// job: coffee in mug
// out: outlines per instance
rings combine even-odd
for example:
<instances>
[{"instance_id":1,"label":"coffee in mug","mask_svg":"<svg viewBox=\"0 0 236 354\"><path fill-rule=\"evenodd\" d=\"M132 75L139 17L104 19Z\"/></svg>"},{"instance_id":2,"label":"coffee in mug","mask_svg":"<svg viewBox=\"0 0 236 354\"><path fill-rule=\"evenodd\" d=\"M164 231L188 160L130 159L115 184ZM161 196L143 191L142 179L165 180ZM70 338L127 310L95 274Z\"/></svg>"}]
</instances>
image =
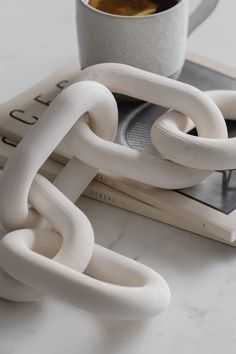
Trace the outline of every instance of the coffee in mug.
<instances>
[{"instance_id":1,"label":"coffee in mug","mask_svg":"<svg viewBox=\"0 0 236 354\"><path fill-rule=\"evenodd\" d=\"M144 16L149 15L163 11L167 10L178 3L179 0L89 0L88 4L97 9L103 12L110 13L115 15L126 16Z\"/></svg>"}]
</instances>

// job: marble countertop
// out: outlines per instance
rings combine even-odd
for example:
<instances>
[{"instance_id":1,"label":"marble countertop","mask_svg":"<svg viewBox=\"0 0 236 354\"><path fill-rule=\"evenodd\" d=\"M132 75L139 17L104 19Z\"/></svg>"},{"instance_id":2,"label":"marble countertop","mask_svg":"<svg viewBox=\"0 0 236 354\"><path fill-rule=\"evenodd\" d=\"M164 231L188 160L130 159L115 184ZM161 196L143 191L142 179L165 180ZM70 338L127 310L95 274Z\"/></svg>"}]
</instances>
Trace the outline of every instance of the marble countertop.
<instances>
[{"instance_id":1,"label":"marble countertop","mask_svg":"<svg viewBox=\"0 0 236 354\"><path fill-rule=\"evenodd\" d=\"M172 293L172 302L170 308L160 316L145 322L119 322L98 318L48 296L40 302L29 304L12 303L0 299L0 354L66 354L111 354L144 354L223 354L236 354L236 312L234 305L236 290L236 249L154 221L81 197L80 206L89 218L95 230L96 242L145 264L160 272L169 283ZM74 15L74 1L62 0L20 0L0 0L0 79L0 100L5 101L48 75L63 64L70 58L77 55ZM221 1L220 5L210 19L195 32L189 40L188 46L191 50L230 65L236 65L235 23L236 4L234 0Z\"/></svg>"}]
</instances>

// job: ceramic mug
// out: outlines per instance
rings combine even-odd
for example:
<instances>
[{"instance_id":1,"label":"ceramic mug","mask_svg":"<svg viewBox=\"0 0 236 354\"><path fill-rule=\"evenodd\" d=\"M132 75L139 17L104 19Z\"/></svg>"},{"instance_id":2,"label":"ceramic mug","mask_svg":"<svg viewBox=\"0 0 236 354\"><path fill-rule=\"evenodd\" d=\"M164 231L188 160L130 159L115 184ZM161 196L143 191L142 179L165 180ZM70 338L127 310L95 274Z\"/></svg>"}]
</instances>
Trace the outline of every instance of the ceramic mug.
<instances>
[{"instance_id":1,"label":"ceramic mug","mask_svg":"<svg viewBox=\"0 0 236 354\"><path fill-rule=\"evenodd\" d=\"M82 68L88 67L95 64L106 62L113 62L127 64L145 70L168 77L177 77L183 66L185 58L187 36L207 18L216 6L219 0L203 0L189 17L188 4L189 0L180 0L177 4L165 11L146 16L121 16L103 12L92 7L88 4L88 0L76 0L77 27L80 61Z\"/></svg>"}]
</instances>

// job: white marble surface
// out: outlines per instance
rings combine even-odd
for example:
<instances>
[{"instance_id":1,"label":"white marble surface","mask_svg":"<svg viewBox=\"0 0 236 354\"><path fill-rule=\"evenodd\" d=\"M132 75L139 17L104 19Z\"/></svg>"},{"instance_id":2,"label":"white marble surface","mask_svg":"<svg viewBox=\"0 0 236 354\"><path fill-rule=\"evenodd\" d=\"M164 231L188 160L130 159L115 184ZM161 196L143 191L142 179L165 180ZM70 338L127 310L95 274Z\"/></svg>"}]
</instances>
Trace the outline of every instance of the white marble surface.
<instances>
[{"instance_id":1,"label":"white marble surface","mask_svg":"<svg viewBox=\"0 0 236 354\"><path fill-rule=\"evenodd\" d=\"M94 226L97 242L125 255L136 259L160 272L169 282L172 292L172 302L170 308L162 315L149 321L140 323L128 323L105 320L86 313L49 297L40 302L32 304L19 304L0 300L0 354L66 354L111 354L144 354L223 354L236 354L236 312L234 305L236 290L236 250L227 246L138 216L94 201L83 199L80 203L81 208L85 211ZM20 0L0 0L0 100L3 101L15 95L58 68L69 58L77 55L74 15L74 0ZM236 4L235 0L221 0L221 4L209 20L189 38L189 49L231 65L236 65L235 22Z\"/></svg>"}]
</instances>

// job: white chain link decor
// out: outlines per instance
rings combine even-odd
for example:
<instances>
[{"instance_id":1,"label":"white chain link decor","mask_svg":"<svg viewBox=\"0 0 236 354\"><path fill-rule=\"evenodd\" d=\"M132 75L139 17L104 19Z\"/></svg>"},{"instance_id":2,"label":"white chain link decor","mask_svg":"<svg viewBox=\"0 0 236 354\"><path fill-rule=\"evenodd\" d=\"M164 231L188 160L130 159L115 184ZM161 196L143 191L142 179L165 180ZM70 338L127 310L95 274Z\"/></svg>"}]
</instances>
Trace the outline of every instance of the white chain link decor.
<instances>
[{"instance_id":1,"label":"white chain link decor","mask_svg":"<svg viewBox=\"0 0 236 354\"><path fill-rule=\"evenodd\" d=\"M26 135L16 149L14 154L7 162L0 179L0 219L5 228L10 232L0 240L0 296L15 301L32 301L38 299L45 293L50 293L89 311L118 318L135 319L150 317L162 312L170 303L170 293L168 285L158 273L139 263L117 254L94 243L94 233L88 218L73 204L96 174L99 168L119 175L157 187L174 189L191 186L202 181L215 169L235 168L234 152L235 139L228 139L226 124L222 113L236 118L235 102L236 92L216 91L204 93L192 86L121 64L100 64L81 71L77 77L78 82L65 89L52 103ZM170 109L165 115L154 123L151 133L151 139L159 154L153 155L141 152L114 143L118 121L118 114L116 102L110 91L130 96L164 106ZM37 173L39 169L62 140L64 145L72 157L57 177L53 184ZM192 136L186 133L193 126L197 127L198 136Z\"/></svg>"}]
</instances>

